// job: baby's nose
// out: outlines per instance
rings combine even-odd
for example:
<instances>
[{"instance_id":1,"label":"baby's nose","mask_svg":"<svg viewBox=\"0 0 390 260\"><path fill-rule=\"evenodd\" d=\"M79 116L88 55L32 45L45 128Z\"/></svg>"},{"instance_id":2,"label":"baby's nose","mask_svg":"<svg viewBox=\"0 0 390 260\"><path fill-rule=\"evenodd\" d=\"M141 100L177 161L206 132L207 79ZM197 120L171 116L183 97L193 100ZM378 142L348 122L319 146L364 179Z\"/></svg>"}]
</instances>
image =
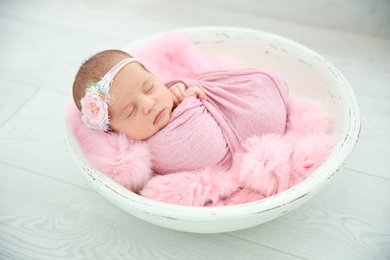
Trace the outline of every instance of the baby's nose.
<instances>
[{"instance_id":1,"label":"baby's nose","mask_svg":"<svg viewBox=\"0 0 390 260\"><path fill-rule=\"evenodd\" d=\"M152 99L148 99L144 101L146 102L145 103L144 110L145 114L149 114L152 111L155 104L155 101Z\"/></svg>"}]
</instances>

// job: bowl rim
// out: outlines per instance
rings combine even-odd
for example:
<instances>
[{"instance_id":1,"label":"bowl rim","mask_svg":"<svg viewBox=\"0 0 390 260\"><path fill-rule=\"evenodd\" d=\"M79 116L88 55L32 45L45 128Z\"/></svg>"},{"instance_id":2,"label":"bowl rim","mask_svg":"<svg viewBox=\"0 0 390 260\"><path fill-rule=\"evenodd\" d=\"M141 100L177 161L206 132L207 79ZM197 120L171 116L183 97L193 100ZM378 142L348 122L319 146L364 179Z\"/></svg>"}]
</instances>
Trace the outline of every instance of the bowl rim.
<instances>
[{"instance_id":1,"label":"bowl rim","mask_svg":"<svg viewBox=\"0 0 390 260\"><path fill-rule=\"evenodd\" d=\"M275 40L282 42L305 53L325 65L344 85L345 100L349 121L344 123L343 130L336 145L340 145L337 151L335 147L326 160L309 176L304 180L295 186L285 191L261 200L243 204L224 206L203 207L197 206L185 206L161 202L149 199L132 192L120 185L100 171L92 166L85 158L69 126L66 127L66 142L72 158L85 177L94 183L93 187L100 193L115 204L128 203L131 208L144 214L156 214L161 217L170 218L177 220L210 221L212 222L240 218L247 216L257 215L289 204L317 193L343 166L355 147L358 140L361 126L360 113L357 101L350 84L337 68L329 61L311 49L301 44L287 38L268 32L255 29L236 27L214 26L203 26L199 27L191 27L154 34L131 43L129 46L136 46L160 37L168 33L177 32L181 33L194 34L201 32L216 32L248 34L264 37L270 37ZM341 144L339 140L344 140Z\"/></svg>"}]
</instances>

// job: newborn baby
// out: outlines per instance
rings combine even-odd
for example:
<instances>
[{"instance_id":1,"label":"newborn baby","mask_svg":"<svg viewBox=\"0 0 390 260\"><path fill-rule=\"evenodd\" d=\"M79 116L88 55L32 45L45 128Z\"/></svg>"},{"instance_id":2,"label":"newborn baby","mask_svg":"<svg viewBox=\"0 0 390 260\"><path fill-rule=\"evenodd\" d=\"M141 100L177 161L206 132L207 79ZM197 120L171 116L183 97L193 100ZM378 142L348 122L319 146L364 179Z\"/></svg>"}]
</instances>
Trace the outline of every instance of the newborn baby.
<instances>
[{"instance_id":1,"label":"newborn baby","mask_svg":"<svg viewBox=\"0 0 390 260\"><path fill-rule=\"evenodd\" d=\"M220 165L228 168L232 162L233 153L239 151L241 143L249 137L272 133L283 134L286 126L286 111L288 92L285 82L273 73L252 69L229 71L218 71L206 73L195 79L177 79L169 82L165 85L139 62L128 54L120 51L104 51L93 56L82 65L76 77L73 88L75 103L82 112L82 120L89 127L96 130L121 132L131 139L142 140L148 144L153 158L153 170L160 174L199 169L209 166Z\"/></svg>"}]
</instances>

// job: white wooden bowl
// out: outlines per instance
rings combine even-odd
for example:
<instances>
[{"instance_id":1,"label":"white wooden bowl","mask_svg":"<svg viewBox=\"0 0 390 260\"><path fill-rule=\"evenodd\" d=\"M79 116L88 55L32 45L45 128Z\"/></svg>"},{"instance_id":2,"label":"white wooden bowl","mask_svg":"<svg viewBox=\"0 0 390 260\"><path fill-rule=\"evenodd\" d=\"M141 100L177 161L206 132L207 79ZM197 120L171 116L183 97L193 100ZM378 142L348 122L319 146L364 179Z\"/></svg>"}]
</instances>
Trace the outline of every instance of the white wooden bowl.
<instances>
[{"instance_id":1,"label":"white wooden bowl","mask_svg":"<svg viewBox=\"0 0 390 260\"><path fill-rule=\"evenodd\" d=\"M335 132L338 137L337 144L326 161L305 180L296 186L286 191L263 200L240 205L219 207L194 207L173 205L150 200L133 193L117 184L101 172L92 167L85 159L76 140L72 135L70 130L67 130L67 144L71 155L81 172L98 192L104 197L127 212L141 219L163 227L183 231L201 233L215 233L233 231L252 227L279 217L291 211L306 202L324 187L340 169L352 151L358 139L360 128L360 114L356 99L350 85L340 72L328 61L313 51L291 40L265 32L249 29L229 27L198 27L180 30L192 38L202 52L212 57L233 56L248 67L258 67L273 70L285 78L290 88L290 93L324 101L329 105L335 124ZM132 53L146 43L164 35L158 34L130 44L125 50Z\"/></svg>"}]
</instances>

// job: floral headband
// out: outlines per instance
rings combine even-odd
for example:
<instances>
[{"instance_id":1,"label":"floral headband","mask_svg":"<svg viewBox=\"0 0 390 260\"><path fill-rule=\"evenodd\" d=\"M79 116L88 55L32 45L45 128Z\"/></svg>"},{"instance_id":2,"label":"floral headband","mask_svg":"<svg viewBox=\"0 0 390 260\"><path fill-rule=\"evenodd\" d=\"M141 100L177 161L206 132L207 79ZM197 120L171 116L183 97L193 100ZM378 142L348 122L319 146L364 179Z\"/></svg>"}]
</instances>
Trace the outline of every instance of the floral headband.
<instances>
[{"instance_id":1,"label":"floral headband","mask_svg":"<svg viewBox=\"0 0 390 260\"><path fill-rule=\"evenodd\" d=\"M82 120L87 127L95 130L102 131L107 131L109 124L108 105L111 105L115 100L110 96L109 92L111 85L114 78L121 69L128 64L134 62L139 62L139 60L132 58L128 58L123 60L117 64L107 73L104 76L99 82L89 82L87 87L85 96L80 100L81 104Z\"/></svg>"}]
</instances>

